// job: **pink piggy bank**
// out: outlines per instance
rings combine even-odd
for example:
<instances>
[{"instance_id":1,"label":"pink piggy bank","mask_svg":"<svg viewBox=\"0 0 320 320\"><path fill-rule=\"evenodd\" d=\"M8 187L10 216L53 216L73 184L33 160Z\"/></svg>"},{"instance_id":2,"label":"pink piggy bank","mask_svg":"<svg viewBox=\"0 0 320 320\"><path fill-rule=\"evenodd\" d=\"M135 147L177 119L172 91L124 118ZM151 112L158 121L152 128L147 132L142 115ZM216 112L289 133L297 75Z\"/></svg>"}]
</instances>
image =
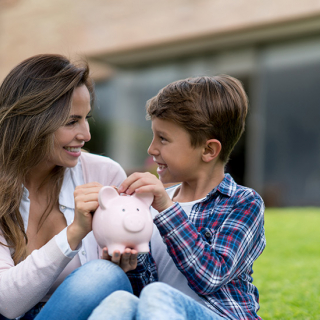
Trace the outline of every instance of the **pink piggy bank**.
<instances>
[{"instance_id":1,"label":"pink piggy bank","mask_svg":"<svg viewBox=\"0 0 320 320\"><path fill-rule=\"evenodd\" d=\"M94 235L100 247L108 247L109 254L112 255L115 250L119 250L122 254L125 248L131 248L136 250L140 253L149 253L149 243L153 229L153 221L150 210L150 206L153 201L153 195L150 193L127 195L119 195L117 191L112 187L107 186L101 189L98 196L99 206L93 216L92 226Z\"/></svg>"}]
</instances>

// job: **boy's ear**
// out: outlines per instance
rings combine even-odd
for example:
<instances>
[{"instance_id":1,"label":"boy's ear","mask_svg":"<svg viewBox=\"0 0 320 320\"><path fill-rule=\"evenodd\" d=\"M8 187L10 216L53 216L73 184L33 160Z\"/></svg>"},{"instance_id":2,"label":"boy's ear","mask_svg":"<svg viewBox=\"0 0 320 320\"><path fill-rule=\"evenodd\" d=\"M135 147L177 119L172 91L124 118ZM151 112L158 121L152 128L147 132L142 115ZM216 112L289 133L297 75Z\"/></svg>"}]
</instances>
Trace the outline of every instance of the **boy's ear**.
<instances>
[{"instance_id":1,"label":"boy's ear","mask_svg":"<svg viewBox=\"0 0 320 320\"><path fill-rule=\"evenodd\" d=\"M221 151L222 147L220 141L216 139L209 139L211 140L207 140L202 156L203 161L205 162L209 162L213 160L213 159L217 159Z\"/></svg>"}]
</instances>

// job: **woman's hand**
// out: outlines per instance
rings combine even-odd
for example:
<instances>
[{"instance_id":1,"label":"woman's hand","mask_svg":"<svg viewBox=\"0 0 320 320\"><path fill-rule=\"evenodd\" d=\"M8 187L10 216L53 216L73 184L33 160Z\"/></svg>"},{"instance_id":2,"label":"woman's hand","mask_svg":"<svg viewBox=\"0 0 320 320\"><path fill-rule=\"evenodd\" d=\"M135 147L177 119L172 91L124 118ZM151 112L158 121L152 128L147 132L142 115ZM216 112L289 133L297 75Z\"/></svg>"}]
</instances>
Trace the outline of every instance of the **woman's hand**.
<instances>
[{"instance_id":1,"label":"woman's hand","mask_svg":"<svg viewBox=\"0 0 320 320\"><path fill-rule=\"evenodd\" d=\"M168 208L174 204L168 195L161 181L154 175L148 172L142 173L137 172L132 174L122 183L118 189L118 193L125 193L130 195L134 193L144 193L151 192L154 196L154 200L152 204L151 204L153 208L160 212Z\"/></svg>"},{"instance_id":2,"label":"woman's hand","mask_svg":"<svg viewBox=\"0 0 320 320\"><path fill-rule=\"evenodd\" d=\"M111 257L108 253L108 249L109 248L105 247L102 252L102 256L101 258L112 262L120 266L124 272L127 272L136 269L137 265L137 259L138 253L135 249L126 248L123 254L121 255L119 250L114 251L112 256Z\"/></svg>"},{"instance_id":3,"label":"woman's hand","mask_svg":"<svg viewBox=\"0 0 320 320\"><path fill-rule=\"evenodd\" d=\"M75 207L75 211L74 220L67 230L67 236L70 247L74 251L80 242L92 229L92 213L97 209L99 205L98 200L98 194L102 186L99 182L95 182L90 183L79 186L76 187L74 193Z\"/></svg>"}]
</instances>

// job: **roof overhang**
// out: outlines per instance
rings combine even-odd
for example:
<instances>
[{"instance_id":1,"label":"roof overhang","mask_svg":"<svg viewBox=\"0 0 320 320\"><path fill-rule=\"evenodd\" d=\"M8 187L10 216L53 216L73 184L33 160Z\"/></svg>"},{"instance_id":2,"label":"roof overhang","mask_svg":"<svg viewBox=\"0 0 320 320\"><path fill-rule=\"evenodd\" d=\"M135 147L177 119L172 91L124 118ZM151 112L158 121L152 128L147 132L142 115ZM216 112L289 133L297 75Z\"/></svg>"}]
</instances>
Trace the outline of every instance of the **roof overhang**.
<instances>
[{"instance_id":1,"label":"roof overhang","mask_svg":"<svg viewBox=\"0 0 320 320\"><path fill-rule=\"evenodd\" d=\"M315 16L270 23L256 25L240 29L231 29L217 33L213 31L205 34L199 34L195 36L187 36L160 42L134 46L118 48L117 50L111 50L98 53L93 53L88 55L88 59L98 62L103 62L118 67L123 67L158 62L164 60L180 58L203 53L223 50L234 47L238 47L252 45L262 45L269 42L288 40L294 38L298 38L320 34L320 16L318 12Z\"/></svg>"}]
</instances>

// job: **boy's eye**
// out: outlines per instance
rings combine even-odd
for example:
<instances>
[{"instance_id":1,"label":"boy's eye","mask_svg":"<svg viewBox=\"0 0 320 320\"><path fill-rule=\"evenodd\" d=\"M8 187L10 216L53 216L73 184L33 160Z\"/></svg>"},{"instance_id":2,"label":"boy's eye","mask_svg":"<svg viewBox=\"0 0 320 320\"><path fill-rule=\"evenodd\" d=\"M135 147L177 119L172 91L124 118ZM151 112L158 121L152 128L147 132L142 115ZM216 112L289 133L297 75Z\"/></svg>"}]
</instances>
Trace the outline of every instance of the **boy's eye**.
<instances>
[{"instance_id":1,"label":"boy's eye","mask_svg":"<svg viewBox=\"0 0 320 320\"><path fill-rule=\"evenodd\" d=\"M90 114L89 113L86 117L87 120L93 117L92 116L91 114Z\"/></svg>"}]
</instances>

